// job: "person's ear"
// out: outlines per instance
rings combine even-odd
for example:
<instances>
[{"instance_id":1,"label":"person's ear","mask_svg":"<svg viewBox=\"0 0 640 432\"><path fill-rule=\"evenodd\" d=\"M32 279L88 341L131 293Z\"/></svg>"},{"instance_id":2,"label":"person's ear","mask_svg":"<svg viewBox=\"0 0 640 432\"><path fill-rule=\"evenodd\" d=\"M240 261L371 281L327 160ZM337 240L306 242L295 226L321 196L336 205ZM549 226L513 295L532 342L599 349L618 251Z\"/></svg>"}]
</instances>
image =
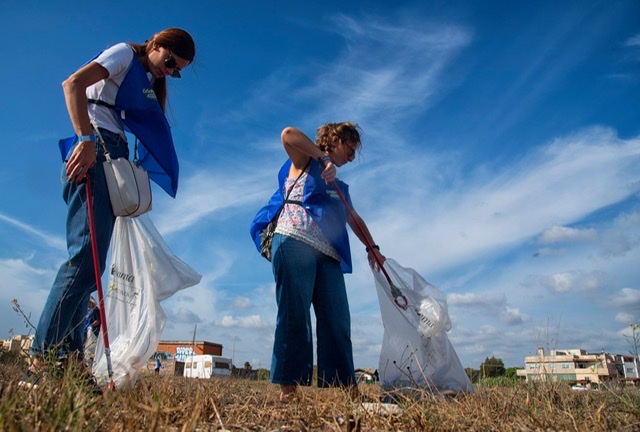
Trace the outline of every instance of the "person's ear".
<instances>
[{"instance_id":1,"label":"person's ear","mask_svg":"<svg viewBox=\"0 0 640 432\"><path fill-rule=\"evenodd\" d=\"M332 136L331 141L331 145L327 150L328 153L332 153L337 147L340 143L340 138L337 136Z\"/></svg>"}]
</instances>

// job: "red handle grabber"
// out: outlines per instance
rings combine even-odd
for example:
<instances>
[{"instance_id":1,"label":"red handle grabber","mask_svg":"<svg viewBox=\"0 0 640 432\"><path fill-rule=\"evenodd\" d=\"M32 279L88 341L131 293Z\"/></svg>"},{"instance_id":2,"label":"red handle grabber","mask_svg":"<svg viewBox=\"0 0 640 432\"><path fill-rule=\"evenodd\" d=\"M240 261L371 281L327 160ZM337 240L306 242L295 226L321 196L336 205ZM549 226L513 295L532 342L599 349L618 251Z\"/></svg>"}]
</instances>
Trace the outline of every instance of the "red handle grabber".
<instances>
[{"instance_id":1,"label":"red handle grabber","mask_svg":"<svg viewBox=\"0 0 640 432\"><path fill-rule=\"evenodd\" d=\"M407 310L409 304L406 297L399 288L394 285L389 275L385 269L382 262L377 254L374 252L374 258L379 268L382 272L389 283L392 295L394 298L394 303L403 310ZM363 240L370 251L373 247L360 224L354 216L354 212L353 210L346 200L344 196L335 182L331 182L331 184L337 193L338 196L349 213ZM320 160L320 165L324 167L324 163Z\"/></svg>"},{"instance_id":2,"label":"red handle grabber","mask_svg":"<svg viewBox=\"0 0 640 432\"><path fill-rule=\"evenodd\" d=\"M96 282L96 286L98 297L100 318L101 322L101 330L103 338L108 374L110 380L109 385L109 390L115 390L115 384L113 380L113 371L111 361L107 322L106 317L104 299L101 280L101 273L97 248L95 229L95 223L93 207L93 200L91 188L91 182L87 175L85 187L86 189L88 216L92 251Z\"/></svg>"}]
</instances>

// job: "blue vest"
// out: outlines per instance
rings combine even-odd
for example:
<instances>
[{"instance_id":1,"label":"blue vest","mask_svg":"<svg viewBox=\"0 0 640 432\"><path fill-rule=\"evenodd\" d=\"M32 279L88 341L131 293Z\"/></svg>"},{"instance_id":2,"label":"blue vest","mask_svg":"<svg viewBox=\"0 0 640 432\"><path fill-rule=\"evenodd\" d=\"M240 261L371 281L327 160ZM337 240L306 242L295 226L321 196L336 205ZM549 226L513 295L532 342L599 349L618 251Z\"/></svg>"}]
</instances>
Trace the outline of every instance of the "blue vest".
<instances>
[{"instance_id":1,"label":"blue vest","mask_svg":"<svg viewBox=\"0 0 640 432\"><path fill-rule=\"evenodd\" d=\"M302 206L318 225L341 258L341 266L343 273L352 273L352 266L348 234L346 226L347 211L332 185L327 185L321 177L321 169L318 161L312 160L309 167L308 176L304 186ZM269 200L268 204L258 211L251 224L250 233L258 251L260 251L260 234L273 219L284 203L283 189L285 181L288 176L292 161L287 159L278 174L279 187ZM351 201L347 184L336 179L337 185L351 207Z\"/></svg>"},{"instance_id":2,"label":"blue vest","mask_svg":"<svg viewBox=\"0 0 640 432\"><path fill-rule=\"evenodd\" d=\"M140 143L138 150L138 162L148 173L150 178L171 196L175 198L178 186L179 166L169 124L162 110L142 65L134 54L131 65L118 91L113 108L124 125L124 129L136 136ZM64 162L77 140L77 136L59 140L60 151Z\"/></svg>"}]
</instances>

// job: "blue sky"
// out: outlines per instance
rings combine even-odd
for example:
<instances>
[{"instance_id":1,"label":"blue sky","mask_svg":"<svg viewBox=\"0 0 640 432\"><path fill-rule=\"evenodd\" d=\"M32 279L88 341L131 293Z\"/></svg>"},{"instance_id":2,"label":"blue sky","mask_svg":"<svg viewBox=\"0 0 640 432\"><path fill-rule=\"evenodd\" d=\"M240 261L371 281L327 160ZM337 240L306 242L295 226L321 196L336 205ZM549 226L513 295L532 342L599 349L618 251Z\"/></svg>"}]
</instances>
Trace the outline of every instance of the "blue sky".
<instances>
[{"instance_id":1,"label":"blue sky","mask_svg":"<svg viewBox=\"0 0 640 432\"><path fill-rule=\"evenodd\" d=\"M153 221L175 254L203 275L201 283L162 302L169 319L163 339L190 339L197 323L197 338L224 344L224 354L257 367L269 367L276 309L270 265L255 250L247 230L253 216L276 189L276 172L286 157L278 138L282 129L292 124L312 136L323 122L349 120L359 123L364 132L362 154L339 171L339 177L351 185L352 200L386 255L417 271L447 295L453 327L449 336L464 366L477 368L485 357L501 357L507 366L518 366L539 346L625 353L631 349L621 333L640 318L640 4L636 1L400 1L390 2L354 1L291 2L235 1L129 2L99 13L91 2L5 2L0 20L0 41L6 64L0 71L3 100L0 117L5 143L0 173L3 196L0 212L0 338L27 331L22 318L11 309L14 297L36 322L57 269L66 257L64 234L65 207L60 195L58 139L72 134L60 84L73 70L108 46L121 41L143 41L162 28L177 26L190 30L197 43L197 60L179 79L170 81L170 118L181 166L180 186L175 201L155 187ZM355 366L376 368L383 332L375 286L363 248L352 235L355 271L346 277L352 315Z\"/></svg>"}]
</instances>

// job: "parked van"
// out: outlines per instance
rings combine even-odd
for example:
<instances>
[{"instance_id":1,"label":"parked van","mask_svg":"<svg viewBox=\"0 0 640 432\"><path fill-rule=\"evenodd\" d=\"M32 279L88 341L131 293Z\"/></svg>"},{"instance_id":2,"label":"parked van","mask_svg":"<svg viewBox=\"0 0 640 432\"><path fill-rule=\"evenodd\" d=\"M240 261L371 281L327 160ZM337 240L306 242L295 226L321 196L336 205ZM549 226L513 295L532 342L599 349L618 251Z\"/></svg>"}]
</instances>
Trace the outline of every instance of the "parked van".
<instances>
[{"instance_id":1,"label":"parked van","mask_svg":"<svg viewBox=\"0 0 640 432\"><path fill-rule=\"evenodd\" d=\"M194 355L186 358L184 364L184 377L203 378L207 379L213 376L230 376L232 371L232 359L211 355Z\"/></svg>"}]
</instances>

